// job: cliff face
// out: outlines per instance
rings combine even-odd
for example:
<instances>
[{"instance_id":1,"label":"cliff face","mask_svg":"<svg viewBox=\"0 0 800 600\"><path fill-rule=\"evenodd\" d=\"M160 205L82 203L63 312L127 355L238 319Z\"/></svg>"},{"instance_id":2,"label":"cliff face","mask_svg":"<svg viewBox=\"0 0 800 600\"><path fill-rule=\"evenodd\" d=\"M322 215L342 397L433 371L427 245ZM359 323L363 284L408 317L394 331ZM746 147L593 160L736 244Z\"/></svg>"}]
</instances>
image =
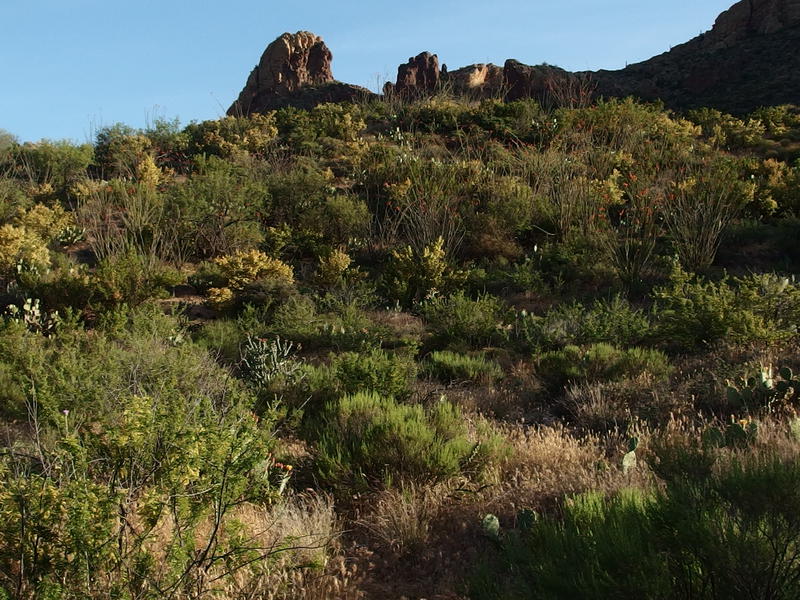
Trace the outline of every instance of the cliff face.
<instances>
[{"instance_id":1,"label":"cliff face","mask_svg":"<svg viewBox=\"0 0 800 600\"><path fill-rule=\"evenodd\" d=\"M438 56L425 51L399 67L396 84L387 84L385 91L418 98L443 87L476 97L503 97L509 100L531 97L548 104L586 101L593 97L635 96L645 100L662 100L668 107L680 109L708 106L735 113L748 112L765 105L800 104L800 0L741 0L719 15L711 30L663 54L620 70L573 73L547 65L530 66L511 59L502 67L490 64L475 64L452 71L440 66ZM339 102L375 96L366 89L334 81L331 69L332 54L320 37L308 32L283 35L268 46L228 114L248 114L289 106L309 108L322 102Z\"/></svg>"}]
</instances>

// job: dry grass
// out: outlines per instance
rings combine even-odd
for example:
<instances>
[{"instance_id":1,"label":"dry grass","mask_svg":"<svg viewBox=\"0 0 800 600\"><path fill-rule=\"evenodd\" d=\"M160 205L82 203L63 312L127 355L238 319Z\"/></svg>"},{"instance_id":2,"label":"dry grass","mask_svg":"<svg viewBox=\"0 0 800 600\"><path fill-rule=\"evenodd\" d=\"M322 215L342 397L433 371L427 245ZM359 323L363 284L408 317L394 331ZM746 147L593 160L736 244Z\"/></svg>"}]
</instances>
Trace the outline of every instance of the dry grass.
<instances>
[{"instance_id":1,"label":"dry grass","mask_svg":"<svg viewBox=\"0 0 800 600\"><path fill-rule=\"evenodd\" d=\"M627 486L646 483L649 476L644 471L624 474L621 467L625 436L614 433L606 437L591 435L575 436L562 426L541 427L506 426L502 432L513 450L498 474L498 484L493 489L492 498L487 498L486 512L493 512L502 518L513 519L521 509L545 510L552 509L566 496L592 490L613 492Z\"/></svg>"},{"instance_id":2,"label":"dry grass","mask_svg":"<svg viewBox=\"0 0 800 600\"><path fill-rule=\"evenodd\" d=\"M368 536L374 539L381 548L386 549L400 556L419 551L428 541L432 521L439 515L447 498L450 488L444 485L424 486L409 483L401 489L387 490L378 494L371 504L369 513L357 521L357 524L366 530Z\"/></svg>"},{"instance_id":3,"label":"dry grass","mask_svg":"<svg viewBox=\"0 0 800 600\"><path fill-rule=\"evenodd\" d=\"M303 494L287 498L283 502L268 508L245 504L234 509L225 517L211 554L224 554L228 544L237 550L227 559L208 560L188 572L180 589L175 591L174 598L216 597L225 600L265 600L305 599L355 600L364 596L359 589L360 578L355 565L340 555L340 527L332 499L322 494ZM148 535L144 548L164 570L153 574L154 584L171 579L168 573L170 545L179 539L172 516L167 514ZM194 532L196 548L205 548L214 530L213 520L210 518Z\"/></svg>"},{"instance_id":4,"label":"dry grass","mask_svg":"<svg viewBox=\"0 0 800 600\"><path fill-rule=\"evenodd\" d=\"M636 379L619 382L604 382L570 386L560 402L572 425L580 429L600 432L617 430L638 419L643 419L653 423L667 423L671 416L679 413L688 407L687 403L680 403L669 388L654 381L645 373Z\"/></svg>"}]
</instances>

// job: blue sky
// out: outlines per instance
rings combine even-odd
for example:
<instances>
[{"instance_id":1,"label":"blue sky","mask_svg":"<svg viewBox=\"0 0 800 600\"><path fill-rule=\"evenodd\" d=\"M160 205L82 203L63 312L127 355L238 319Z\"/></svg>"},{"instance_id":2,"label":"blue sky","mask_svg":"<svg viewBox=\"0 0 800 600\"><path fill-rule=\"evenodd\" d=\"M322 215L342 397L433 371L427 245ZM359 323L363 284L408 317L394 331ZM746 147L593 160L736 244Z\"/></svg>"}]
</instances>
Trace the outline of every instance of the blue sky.
<instances>
[{"instance_id":1,"label":"blue sky","mask_svg":"<svg viewBox=\"0 0 800 600\"><path fill-rule=\"evenodd\" d=\"M394 76L398 65L423 50L434 52L452 69L479 61L501 64L509 57L531 64L546 62L572 70L620 68L660 53L710 28L716 16L734 0L530 0L458 1L306 0L300 3L240 0L233 2L153 0L0 0L0 22L4 23L0 44L0 126L24 141L44 138L89 141L99 127L121 122L140 128L156 117L180 119L182 123L220 117L237 95L267 44L285 31L310 30L322 36L334 54L333 72L337 79L375 89Z\"/></svg>"}]
</instances>

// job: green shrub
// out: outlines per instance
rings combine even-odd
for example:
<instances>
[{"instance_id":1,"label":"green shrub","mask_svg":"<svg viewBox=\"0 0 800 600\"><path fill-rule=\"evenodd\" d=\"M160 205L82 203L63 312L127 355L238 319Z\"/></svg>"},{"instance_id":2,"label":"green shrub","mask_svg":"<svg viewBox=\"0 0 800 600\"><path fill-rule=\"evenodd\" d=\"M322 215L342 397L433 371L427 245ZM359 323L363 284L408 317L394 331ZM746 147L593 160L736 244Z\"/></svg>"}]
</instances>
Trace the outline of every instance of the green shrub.
<instances>
[{"instance_id":1,"label":"green shrub","mask_svg":"<svg viewBox=\"0 0 800 600\"><path fill-rule=\"evenodd\" d=\"M518 312L509 333L510 340L522 350L537 352L559 348L569 344L576 345L605 342L625 346L641 344L652 335L650 319L644 311L632 307L629 302L616 295L612 300L600 300L587 307L579 303L567 303L558 305L540 316L522 311Z\"/></svg>"},{"instance_id":2,"label":"green shrub","mask_svg":"<svg viewBox=\"0 0 800 600\"><path fill-rule=\"evenodd\" d=\"M730 280L726 277L718 282L710 282L689 275L676 266L671 277L670 284L655 291L656 305L657 333L666 343L683 349L692 350L724 340L737 342L774 341L787 338L796 331L797 317L800 306L800 293L797 287L788 281L777 278L754 276Z\"/></svg>"},{"instance_id":3,"label":"green shrub","mask_svg":"<svg viewBox=\"0 0 800 600\"><path fill-rule=\"evenodd\" d=\"M409 246L392 252L392 259L385 275L385 285L389 297L405 306L409 306L415 302L434 294L444 292L452 288L462 276L448 263L443 245L443 240L440 236L436 241L426 247L420 252L414 250Z\"/></svg>"},{"instance_id":4,"label":"green shrub","mask_svg":"<svg viewBox=\"0 0 800 600\"><path fill-rule=\"evenodd\" d=\"M262 154L268 150L278 133L274 113L262 114L256 113L248 117L238 117L230 116L220 119L193 123L186 127L185 133L188 138L188 146L190 154L228 157L245 152L256 154Z\"/></svg>"},{"instance_id":5,"label":"green shrub","mask_svg":"<svg viewBox=\"0 0 800 600\"><path fill-rule=\"evenodd\" d=\"M439 402L427 411L420 405L400 404L390 397L384 397L374 392L362 392L352 395L347 395L325 407L318 430L318 453L317 470L321 479L331 484L358 485L380 484L385 485L399 484L404 481L441 480L465 471L479 471L488 458L486 450L480 443L473 443L467 437L463 419L458 408L445 401Z\"/></svg>"},{"instance_id":6,"label":"green shrub","mask_svg":"<svg viewBox=\"0 0 800 600\"><path fill-rule=\"evenodd\" d=\"M286 300L294 291L294 280L293 269L288 265L257 250L251 250L246 252L242 251L214 259L213 263L218 267L218 274L209 269L197 275L197 280L201 283L209 282L217 279L225 285L218 287L208 288L208 302L217 309L224 309L249 304L259 306L269 306L274 300Z\"/></svg>"},{"instance_id":7,"label":"green shrub","mask_svg":"<svg viewBox=\"0 0 800 600\"><path fill-rule=\"evenodd\" d=\"M757 597L794 598L800 593L800 562L795 551L800 539L800 467L795 460L772 458L762 461L753 458L737 461L697 478L684 471L674 473L662 492L646 495L630 492L609 499L595 492L567 501L563 519L549 518L526 522L527 528L501 534L499 557L484 564L473 579L471 597L477 600L537 598L690 598L715 599Z\"/></svg>"},{"instance_id":8,"label":"green shrub","mask_svg":"<svg viewBox=\"0 0 800 600\"><path fill-rule=\"evenodd\" d=\"M50 255L45 241L36 233L25 228L7 224L0 226L0 278L9 279L21 270L40 272L47 270L50 265Z\"/></svg>"},{"instance_id":9,"label":"green shrub","mask_svg":"<svg viewBox=\"0 0 800 600\"><path fill-rule=\"evenodd\" d=\"M668 359L662 352L653 349L631 348L623 350L609 344L601 343L591 345L583 349L577 346L569 345L560 350L544 353L539 357L537 371L540 377L552 389L559 389L569 383L615 381L627 378L635 378L646 373L658 378L665 378L671 370Z\"/></svg>"},{"instance_id":10,"label":"green shrub","mask_svg":"<svg viewBox=\"0 0 800 600\"><path fill-rule=\"evenodd\" d=\"M437 351L431 353L426 360L425 372L445 383L460 381L471 381L487 383L491 383L503 377L503 370L495 361L486 358L483 353L471 355L460 354L449 351Z\"/></svg>"},{"instance_id":11,"label":"green shrub","mask_svg":"<svg viewBox=\"0 0 800 600\"><path fill-rule=\"evenodd\" d=\"M93 274L92 283L94 290L93 296L103 305L110 306L124 304L136 306L154 298L163 297L167 292L167 288L179 284L183 279L180 273L151 256L145 256L132 250L122 254L110 256L102 260Z\"/></svg>"},{"instance_id":12,"label":"green shrub","mask_svg":"<svg viewBox=\"0 0 800 600\"><path fill-rule=\"evenodd\" d=\"M213 258L221 255L248 250L258 245L264 239L259 227L260 218L269 208L269 192L258 168L258 164L248 159L224 160L215 156L200 156L195 159L195 169L188 181L170 186L167 190L164 209L169 227L165 228L187 258Z\"/></svg>"},{"instance_id":13,"label":"green shrub","mask_svg":"<svg viewBox=\"0 0 800 600\"><path fill-rule=\"evenodd\" d=\"M473 300L460 291L450 296L435 297L422 304L421 311L434 337L435 343L442 346L465 347L478 347L491 344L498 339L505 315L505 308L501 300L488 294L484 294Z\"/></svg>"},{"instance_id":14,"label":"green shrub","mask_svg":"<svg viewBox=\"0 0 800 600\"><path fill-rule=\"evenodd\" d=\"M389 353L377 349L364 353L346 352L332 357L329 367L335 389L344 394L371 391L384 396L391 396L397 398L407 398L411 392L411 385L416 375L416 366L412 358L396 353Z\"/></svg>"},{"instance_id":15,"label":"green shrub","mask_svg":"<svg viewBox=\"0 0 800 600\"><path fill-rule=\"evenodd\" d=\"M319 330L321 321L314 302L307 296L298 295L290 298L283 304L276 308L270 328L272 333L286 339L307 345L315 339Z\"/></svg>"}]
</instances>

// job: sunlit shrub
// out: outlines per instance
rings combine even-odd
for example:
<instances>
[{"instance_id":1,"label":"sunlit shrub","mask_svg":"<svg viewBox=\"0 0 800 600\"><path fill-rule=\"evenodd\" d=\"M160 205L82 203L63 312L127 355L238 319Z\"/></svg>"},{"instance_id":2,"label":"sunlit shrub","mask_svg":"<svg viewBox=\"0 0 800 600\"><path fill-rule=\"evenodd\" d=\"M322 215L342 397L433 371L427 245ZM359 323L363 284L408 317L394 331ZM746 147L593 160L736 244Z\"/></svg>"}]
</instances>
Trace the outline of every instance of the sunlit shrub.
<instances>
[{"instance_id":1,"label":"sunlit shrub","mask_svg":"<svg viewBox=\"0 0 800 600\"><path fill-rule=\"evenodd\" d=\"M653 349L631 348L623 350L609 344L599 343L582 348L572 345L567 346L560 350L544 353L538 359L537 374L552 389L559 389L569 383L614 381L626 378L636 378L647 373L656 378L664 378L670 373L671 369L668 359L662 352Z\"/></svg>"},{"instance_id":2,"label":"sunlit shrub","mask_svg":"<svg viewBox=\"0 0 800 600\"><path fill-rule=\"evenodd\" d=\"M317 471L321 479L331 484L352 485L396 485L404 481L440 480L466 471L479 471L490 457L491 446L469 440L459 409L446 401L439 402L427 411L420 405L402 404L373 392L365 392L346 396L326 406L319 427Z\"/></svg>"},{"instance_id":3,"label":"sunlit shrub","mask_svg":"<svg viewBox=\"0 0 800 600\"><path fill-rule=\"evenodd\" d=\"M254 153L264 153L275 139L278 133L274 113L261 114L255 113L248 117L240 117L228 116L220 119L189 124L184 130L189 140L188 145L190 154L204 154L225 157L229 157L241 152Z\"/></svg>"},{"instance_id":4,"label":"sunlit shrub","mask_svg":"<svg viewBox=\"0 0 800 600\"><path fill-rule=\"evenodd\" d=\"M24 227L7 224L0 226L0 277L8 278L14 275L17 269L40 271L46 270L50 264L50 256L46 244L40 236Z\"/></svg>"},{"instance_id":5,"label":"sunlit shrub","mask_svg":"<svg viewBox=\"0 0 800 600\"><path fill-rule=\"evenodd\" d=\"M153 257L145 256L132 250L122 254L114 255L102 260L93 274L93 286L95 290L95 296L101 304L108 306L123 304L135 306L167 294L167 289L181 282L183 278L177 271Z\"/></svg>"},{"instance_id":6,"label":"sunlit shrub","mask_svg":"<svg viewBox=\"0 0 800 600\"><path fill-rule=\"evenodd\" d=\"M461 291L449 296L434 297L421 305L422 313L434 337L437 344L459 347L478 347L491 344L499 339L505 316L505 307L499 299L490 295L482 295L475 299L469 298Z\"/></svg>"}]
</instances>

